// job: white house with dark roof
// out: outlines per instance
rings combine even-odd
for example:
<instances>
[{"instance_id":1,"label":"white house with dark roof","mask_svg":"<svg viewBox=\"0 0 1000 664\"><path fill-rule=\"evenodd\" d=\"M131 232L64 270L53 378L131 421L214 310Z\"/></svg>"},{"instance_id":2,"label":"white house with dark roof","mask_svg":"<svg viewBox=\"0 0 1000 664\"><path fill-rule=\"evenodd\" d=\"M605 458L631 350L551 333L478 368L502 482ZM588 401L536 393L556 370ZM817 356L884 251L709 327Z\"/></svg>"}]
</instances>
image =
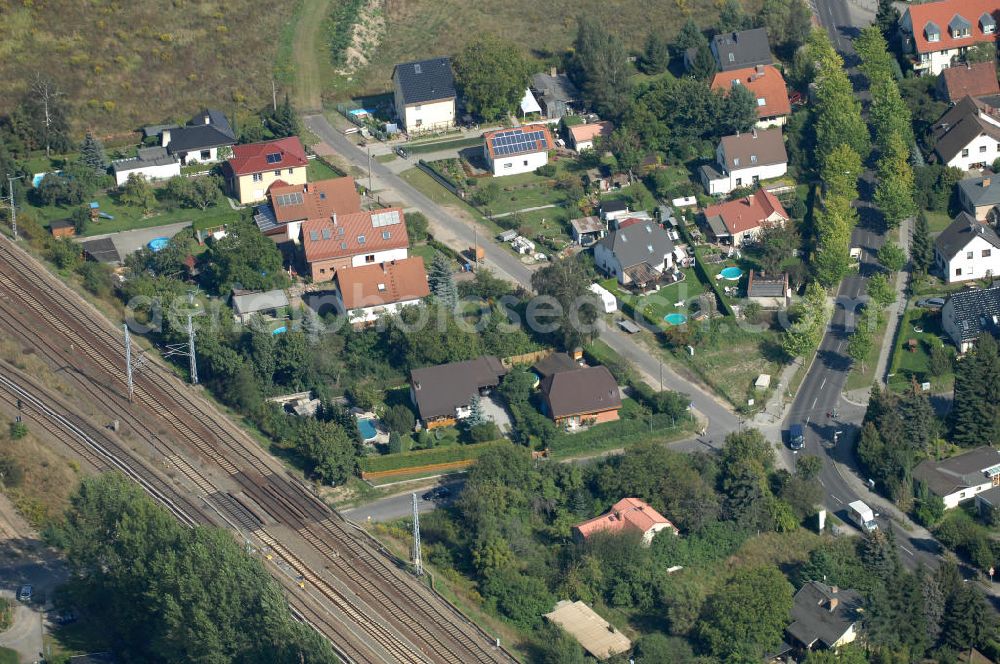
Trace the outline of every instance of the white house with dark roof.
<instances>
[{"instance_id":1,"label":"white house with dark roof","mask_svg":"<svg viewBox=\"0 0 1000 664\"><path fill-rule=\"evenodd\" d=\"M403 128L407 133L414 133L443 130L454 126L456 119L456 93L450 58L441 57L426 60L397 64L394 69L392 77L394 89L395 112Z\"/></svg>"},{"instance_id":2,"label":"white house with dark roof","mask_svg":"<svg viewBox=\"0 0 1000 664\"><path fill-rule=\"evenodd\" d=\"M967 352L982 334L987 333L995 335L1000 331L1000 286L984 289L975 289L956 292L948 298L941 310L942 327L961 353Z\"/></svg>"},{"instance_id":3,"label":"white house with dark roof","mask_svg":"<svg viewBox=\"0 0 1000 664\"><path fill-rule=\"evenodd\" d=\"M935 240L935 265L947 283L951 283L1000 276L1000 237L992 227L985 223L977 221L974 217L966 212L962 212L955 219Z\"/></svg>"},{"instance_id":4,"label":"white house with dark roof","mask_svg":"<svg viewBox=\"0 0 1000 664\"><path fill-rule=\"evenodd\" d=\"M935 151L940 163L966 171L987 166L1000 156L1000 109L995 108L985 99L976 99L966 96L942 116L932 128Z\"/></svg>"},{"instance_id":5,"label":"white house with dark roof","mask_svg":"<svg viewBox=\"0 0 1000 664\"><path fill-rule=\"evenodd\" d=\"M975 217L977 221L995 223L998 219L998 206L1000 206L1000 177L996 174L988 174L980 177L962 179L958 184L959 201L965 211Z\"/></svg>"},{"instance_id":6,"label":"white house with dark roof","mask_svg":"<svg viewBox=\"0 0 1000 664\"><path fill-rule=\"evenodd\" d=\"M712 195L725 195L737 188L756 185L759 181L780 177L787 173L788 159L780 126L767 129L753 129L748 132L723 137L717 147L715 164L703 165L700 170L702 182L707 192Z\"/></svg>"},{"instance_id":7,"label":"white house with dark roof","mask_svg":"<svg viewBox=\"0 0 1000 664\"><path fill-rule=\"evenodd\" d=\"M666 232L653 221L641 221L626 227L614 230L594 245L594 257L597 268L610 276L615 276L621 285L632 285L642 289L657 283L665 271L673 265L673 243Z\"/></svg>"},{"instance_id":8,"label":"white house with dark roof","mask_svg":"<svg viewBox=\"0 0 1000 664\"><path fill-rule=\"evenodd\" d=\"M121 187L131 175L136 174L148 180L161 180L180 175L180 160L175 156L170 154L166 148L162 147L138 148L136 157L112 161L111 167L115 177L116 184Z\"/></svg>"},{"instance_id":9,"label":"white house with dark roof","mask_svg":"<svg viewBox=\"0 0 1000 664\"><path fill-rule=\"evenodd\" d=\"M982 446L950 458L942 460L927 459L913 469L913 479L924 483L931 492L943 499L946 509L957 507L960 503L974 498L978 494L1000 485L1000 451L990 446Z\"/></svg>"}]
</instances>

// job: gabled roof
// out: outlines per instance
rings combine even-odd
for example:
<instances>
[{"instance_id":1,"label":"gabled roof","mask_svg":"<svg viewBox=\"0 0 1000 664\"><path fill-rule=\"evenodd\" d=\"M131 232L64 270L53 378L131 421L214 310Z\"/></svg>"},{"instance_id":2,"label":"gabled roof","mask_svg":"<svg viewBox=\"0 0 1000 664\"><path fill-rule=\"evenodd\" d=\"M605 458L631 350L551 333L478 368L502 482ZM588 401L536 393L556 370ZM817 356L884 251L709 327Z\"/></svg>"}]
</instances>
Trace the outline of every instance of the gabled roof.
<instances>
[{"instance_id":1,"label":"gabled roof","mask_svg":"<svg viewBox=\"0 0 1000 664\"><path fill-rule=\"evenodd\" d=\"M632 645L629 639L582 601L561 600L557 603L552 612L543 615L552 623L557 625L578 641L582 648L598 660L604 660L616 654L628 651Z\"/></svg>"},{"instance_id":2,"label":"gabled roof","mask_svg":"<svg viewBox=\"0 0 1000 664\"><path fill-rule=\"evenodd\" d=\"M832 648L859 618L858 612L863 606L863 597L857 591L837 588L817 581L809 581L795 594L791 614L792 622L787 629L788 634L807 648Z\"/></svg>"},{"instance_id":3,"label":"gabled roof","mask_svg":"<svg viewBox=\"0 0 1000 664\"><path fill-rule=\"evenodd\" d=\"M766 277L751 269L749 275L747 290L747 297L786 297L788 290L788 276L786 272L776 277Z\"/></svg>"},{"instance_id":4,"label":"gabled roof","mask_svg":"<svg viewBox=\"0 0 1000 664\"><path fill-rule=\"evenodd\" d=\"M938 2L908 5L904 12L902 24L912 25L914 46L917 53L926 53L957 48L995 39L996 34L984 34L982 22L978 20L970 26L970 37L954 38L949 30L941 30L940 26L951 25L958 14L968 23L971 17L981 17L985 14L992 15L999 9L996 0L943 0ZM927 41L927 30L929 24L936 28L939 35L938 41L932 42Z\"/></svg>"},{"instance_id":5,"label":"gabled roof","mask_svg":"<svg viewBox=\"0 0 1000 664\"><path fill-rule=\"evenodd\" d=\"M192 151L232 145L236 143L236 137L226 117L222 112L212 109L206 109L192 117L188 124L182 127L170 129L170 139L167 146L171 153Z\"/></svg>"},{"instance_id":6,"label":"gabled roof","mask_svg":"<svg viewBox=\"0 0 1000 664\"><path fill-rule=\"evenodd\" d=\"M571 371L580 368L580 365L571 357L566 353L560 353L556 352L549 355L541 359L534 364L532 368L543 377L562 371Z\"/></svg>"},{"instance_id":7,"label":"gabled roof","mask_svg":"<svg viewBox=\"0 0 1000 664\"><path fill-rule=\"evenodd\" d=\"M112 170L116 173L150 167L166 165L175 163L179 160L174 156L169 154L167 149L159 146L154 147L138 148L136 157L112 161Z\"/></svg>"},{"instance_id":8,"label":"gabled roof","mask_svg":"<svg viewBox=\"0 0 1000 664\"><path fill-rule=\"evenodd\" d=\"M788 221L789 216L775 195L762 188L756 190L749 196L709 206L704 211L707 220L718 218L730 235L733 235L761 227L765 221L776 214L784 221Z\"/></svg>"},{"instance_id":9,"label":"gabled roof","mask_svg":"<svg viewBox=\"0 0 1000 664\"><path fill-rule=\"evenodd\" d=\"M975 237L980 237L1000 250L1000 237L989 224L978 222L975 217L966 212L961 212L952 222L935 240L935 246L938 252L947 260L951 260L969 244Z\"/></svg>"},{"instance_id":10,"label":"gabled roof","mask_svg":"<svg viewBox=\"0 0 1000 664\"><path fill-rule=\"evenodd\" d=\"M658 525L666 525L676 532L676 527L667 519L646 503L640 499L631 497L626 497L614 504L608 512L575 526L575 530L585 539L598 532L611 532L615 533L630 529L643 533Z\"/></svg>"},{"instance_id":11,"label":"gabled roof","mask_svg":"<svg viewBox=\"0 0 1000 664\"><path fill-rule=\"evenodd\" d=\"M548 101L572 102L581 99L581 93L565 74L536 73L532 76L531 87Z\"/></svg>"},{"instance_id":12,"label":"gabled roof","mask_svg":"<svg viewBox=\"0 0 1000 664\"><path fill-rule=\"evenodd\" d=\"M610 200L601 201L600 206L601 212L606 215L610 213L620 212L628 210L628 202L622 199L614 199Z\"/></svg>"},{"instance_id":13,"label":"gabled roof","mask_svg":"<svg viewBox=\"0 0 1000 664\"><path fill-rule=\"evenodd\" d=\"M715 73L711 86L712 90L721 90L726 92L738 85L745 87L751 92L757 101L756 107L758 118L791 115L791 106L788 96L786 83L780 71L772 65L760 65L753 67L748 67Z\"/></svg>"},{"instance_id":14,"label":"gabled roof","mask_svg":"<svg viewBox=\"0 0 1000 664\"><path fill-rule=\"evenodd\" d=\"M994 174L990 175L964 179L959 181L958 185L960 189L966 196L973 206L1000 205L1000 175Z\"/></svg>"},{"instance_id":15,"label":"gabled roof","mask_svg":"<svg viewBox=\"0 0 1000 664\"><path fill-rule=\"evenodd\" d=\"M773 60L770 50L767 32L765 28L755 28L738 32L729 32L716 35L712 42L712 51L717 57L719 67L723 72L762 64L772 64Z\"/></svg>"},{"instance_id":16,"label":"gabled roof","mask_svg":"<svg viewBox=\"0 0 1000 664\"><path fill-rule=\"evenodd\" d=\"M361 203L354 179L350 177L340 177L299 185L277 184L270 186L268 193L277 223L288 223L293 221L329 219L334 215L344 215L361 212Z\"/></svg>"},{"instance_id":17,"label":"gabled roof","mask_svg":"<svg viewBox=\"0 0 1000 664\"><path fill-rule=\"evenodd\" d=\"M302 225L301 236L306 261L310 263L321 260L327 260L408 247L409 241L401 207L372 211L365 211L308 221Z\"/></svg>"},{"instance_id":18,"label":"gabled roof","mask_svg":"<svg viewBox=\"0 0 1000 664\"><path fill-rule=\"evenodd\" d=\"M307 161L305 149L297 136L255 143L233 146L233 155L227 162L228 169L238 176L274 170L307 166Z\"/></svg>"},{"instance_id":19,"label":"gabled roof","mask_svg":"<svg viewBox=\"0 0 1000 664\"><path fill-rule=\"evenodd\" d=\"M664 257L672 252L674 245L667 233L653 221L646 221L642 223L631 225L625 228L612 231L598 242L612 253L620 264L623 270L642 263L661 263Z\"/></svg>"},{"instance_id":20,"label":"gabled roof","mask_svg":"<svg viewBox=\"0 0 1000 664\"><path fill-rule=\"evenodd\" d=\"M992 447L982 446L950 458L939 461L931 459L921 462L913 471L914 479L923 481L933 493L942 497L981 484L989 483L991 476L983 471L991 468L993 473L1000 472L1000 451ZM963 295L968 293L957 293Z\"/></svg>"},{"instance_id":21,"label":"gabled roof","mask_svg":"<svg viewBox=\"0 0 1000 664\"><path fill-rule=\"evenodd\" d=\"M491 160L541 152L546 152L554 148L554 142L547 126L536 124L507 129L485 132L483 136L487 151Z\"/></svg>"},{"instance_id":22,"label":"gabled roof","mask_svg":"<svg viewBox=\"0 0 1000 664\"><path fill-rule=\"evenodd\" d=\"M966 96L944 114L932 128L932 132L935 142L935 150L942 160L946 163L952 160L976 138L981 135L986 134L1000 141L1000 127L982 118L981 113L982 104L976 102L971 96Z\"/></svg>"},{"instance_id":23,"label":"gabled roof","mask_svg":"<svg viewBox=\"0 0 1000 664\"><path fill-rule=\"evenodd\" d=\"M992 62L981 62L955 66L944 69L941 75L940 84L943 95L947 101L956 102L967 96L977 97L989 95L1000 94L1000 88L995 67Z\"/></svg>"},{"instance_id":24,"label":"gabled roof","mask_svg":"<svg viewBox=\"0 0 1000 664\"><path fill-rule=\"evenodd\" d=\"M942 310L942 319L951 322L959 337L956 341L956 345L966 342L973 342L983 333L996 333L1000 328L1000 285L986 289L977 289L956 292L948 298Z\"/></svg>"},{"instance_id":25,"label":"gabled roof","mask_svg":"<svg viewBox=\"0 0 1000 664\"><path fill-rule=\"evenodd\" d=\"M615 126L609 121L602 121L590 124L577 125L570 127L570 132L576 145L581 142L591 141L595 140L599 137L605 137L610 136Z\"/></svg>"},{"instance_id":26,"label":"gabled roof","mask_svg":"<svg viewBox=\"0 0 1000 664\"><path fill-rule=\"evenodd\" d=\"M780 127L764 129L753 129L749 132L726 136L722 137L721 142L725 162L724 166L730 172L741 169L787 163L787 155Z\"/></svg>"},{"instance_id":27,"label":"gabled roof","mask_svg":"<svg viewBox=\"0 0 1000 664\"><path fill-rule=\"evenodd\" d=\"M421 418L425 420L442 417L455 417L457 408L468 406L473 395L482 389L498 386L501 378L508 372L495 356L484 356L471 360L427 367L411 370L411 386Z\"/></svg>"},{"instance_id":28,"label":"gabled roof","mask_svg":"<svg viewBox=\"0 0 1000 664\"><path fill-rule=\"evenodd\" d=\"M557 372L547 376L541 381L540 388L546 397L551 411L549 415L554 418L591 414L621 407L621 399L617 383L606 366L592 366Z\"/></svg>"},{"instance_id":29,"label":"gabled roof","mask_svg":"<svg viewBox=\"0 0 1000 664\"><path fill-rule=\"evenodd\" d=\"M398 81L404 105L410 105L455 98L456 92L450 58L444 57L410 62L396 65L393 74L393 78Z\"/></svg>"},{"instance_id":30,"label":"gabled roof","mask_svg":"<svg viewBox=\"0 0 1000 664\"><path fill-rule=\"evenodd\" d=\"M427 278L422 257L412 257L400 260L338 269L335 276L338 291L346 309L350 311L355 309L382 306L424 298L430 294Z\"/></svg>"},{"instance_id":31,"label":"gabled roof","mask_svg":"<svg viewBox=\"0 0 1000 664\"><path fill-rule=\"evenodd\" d=\"M284 290L277 289L263 292L234 292L231 301L234 312L238 314L249 314L288 306L289 302Z\"/></svg>"}]
</instances>

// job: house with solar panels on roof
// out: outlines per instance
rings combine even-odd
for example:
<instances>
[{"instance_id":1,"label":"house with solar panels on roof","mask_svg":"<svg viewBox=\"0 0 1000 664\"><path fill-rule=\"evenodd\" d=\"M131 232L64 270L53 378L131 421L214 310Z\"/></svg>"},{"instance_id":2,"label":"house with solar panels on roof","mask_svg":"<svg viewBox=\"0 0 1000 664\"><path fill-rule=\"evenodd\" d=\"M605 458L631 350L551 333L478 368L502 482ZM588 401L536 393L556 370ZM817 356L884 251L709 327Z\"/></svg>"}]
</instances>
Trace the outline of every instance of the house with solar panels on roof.
<instances>
[{"instance_id":1,"label":"house with solar panels on roof","mask_svg":"<svg viewBox=\"0 0 1000 664\"><path fill-rule=\"evenodd\" d=\"M254 220L261 232L279 243L287 241L300 242L300 228L305 222L328 220L336 216L361 212L361 201L354 178L340 177L303 184L293 185L276 182L268 189L268 202L256 207Z\"/></svg>"},{"instance_id":2,"label":"house with solar panels on roof","mask_svg":"<svg viewBox=\"0 0 1000 664\"><path fill-rule=\"evenodd\" d=\"M303 252L314 282L331 281L341 268L389 263L407 258L409 241L401 208L389 208L380 210L360 212L340 215L334 214L329 218L305 222L302 226L301 237Z\"/></svg>"},{"instance_id":3,"label":"house with solar panels on roof","mask_svg":"<svg viewBox=\"0 0 1000 664\"><path fill-rule=\"evenodd\" d=\"M450 58L441 57L426 60L397 64L393 72L394 100L396 115L403 129L409 134L422 132L443 130L454 126L456 121L456 93L452 68Z\"/></svg>"},{"instance_id":4,"label":"house with solar panels on roof","mask_svg":"<svg viewBox=\"0 0 1000 664\"><path fill-rule=\"evenodd\" d=\"M547 125L526 125L525 126L488 132L484 133L484 157L495 177L531 172L548 163L548 152L556 147Z\"/></svg>"},{"instance_id":5,"label":"house with solar panels on roof","mask_svg":"<svg viewBox=\"0 0 1000 664\"><path fill-rule=\"evenodd\" d=\"M222 170L228 191L242 204L254 203L265 200L269 188L277 182L286 185L304 185L307 180L306 172L308 163L305 149L297 136L274 140L234 146L232 157L223 165Z\"/></svg>"}]
</instances>

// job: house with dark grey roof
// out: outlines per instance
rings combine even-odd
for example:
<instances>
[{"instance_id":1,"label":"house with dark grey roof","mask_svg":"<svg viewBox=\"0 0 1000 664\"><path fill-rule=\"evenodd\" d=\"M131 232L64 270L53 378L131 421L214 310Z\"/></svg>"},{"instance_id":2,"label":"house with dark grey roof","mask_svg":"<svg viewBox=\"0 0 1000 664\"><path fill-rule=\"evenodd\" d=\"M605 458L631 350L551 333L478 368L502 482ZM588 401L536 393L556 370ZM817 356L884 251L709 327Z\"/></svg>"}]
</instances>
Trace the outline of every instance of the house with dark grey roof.
<instances>
[{"instance_id":1,"label":"house with dark grey roof","mask_svg":"<svg viewBox=\"0 0 1000 664\"><path fill-rule=\"evenodd\" d=\"M157 137L161 147L165 148L183 164L202 163L214 163L229 156L229 152L237 140L235 134L226 116L220 111L213 109L205 109L192 117L187 124L182 126L170 124L148 126L143 128L144 138Z\"/></svg>"},{"instance_id":2,"label":"house with dark grey roof","mask_svg":"<svg viewBox=\"0 0 1000 664\"><path fill-rule=\"evenodd\" d=\"M962 502L972 499L978 495L1000 485L1000 451L990 446L982 446L944 460L927 459L913 469L913 479L924 483L931 493L942 498L947 509L954 508Z\"/></svg>"},{"instance_id":3,"label":"house with dark grey roof","mask_svg":"<svg viewBox=\"0 0 1000 664\"><path fill-rule=\"evenodd\" d=\"M949 297L942 308L942 326L960 352L964 353L969 350L980 336L985 333L996 335L1000 332L1000 285L985 289L976 289L956 292Z\"/></svg>"},{"instance_id":4,"label":"house with dark grey roof","mask_svg":"<svg viewBox=\"0 0 1000 664\"><path fill-rule=\"evenodd\" d=\"M540 384L540 389L543 399L543 412L558 424L570 427L614 421L619 419L618 411L621 407L621 397L617 383L606 366L590 366L558 371L543 378Z\"/></svg>"},{"instance_id":5,"label":"house with dark grey roof","mask_svg":"<svg viewBox=\"0 0 1000 664\"><path fill-rule=\"evenodd\" d=\"M991 173L978 177L969 178L959 181L958 186L959 201L965 211L975 217L977 221L995 223L998 219L998 206L1000 206L1000 176Z\"/></svg>"},{"instance_id":6,"label":"house with dark grey roof","mask_svg":"<svg viewBox=\"0 0 1000 664\"><path fill-rule=\"evenodd\" d=\"M246 291L234 289L232 293L231 302L235 320L246 325L254 315L260 315L272 319L287 318L287 309L289 305L289 301L284 291L280 289L265 291Z\"/></svg>"},{"instance_id":7,"label":"house with dark grey roof","mask_svg":"<svg viewBox=\"0 0 1000 664\"><path fill-rule=\"evenodd\" d=\"M721 71L727 71L762 65L773 65L773 58L770 51L768 36L765 28L756 28L742 31L722 33L715 36L710 45L711 51Z\"/></svg>"},{"instance_id":8,"label":"house with dark grey roof","mask_svg":"<svg viewBox=\"0 0 1000 664\"><path fill-rule=\"evenodd\" d=\"M497 357L484 356L477 359L411 370L410 383L411 400L416 406L425 427L429 429L453 424L458 420L468 417L470 413L470 404L474 395L485 395L498 385L507 370Z\"/></svg>"},{"instance_id":9,"label":"house with dark grey roof","mask_svg":"<svg viewBox=\"0 0 1000 664\"><path fill-rule=\"evenodd\" d=\"M666 271L673 266L673 253L674 245L666 231L653 221L645 220L612 231L594 245L594 254L596 266L610 276L616 277L621 285L629 285L644 290L656 286Z\"/></svg>"},{"instance_id":10,"label":"house with dark grey roof","mask_svg":"<svg viewBox=\"0 0 1000 664\"><path fill-rule=\"evenodd\" d=\"M534 94L542 110L543 116L551 120L558 120L581 109L582 95L566 74L560 74L553 68L549 73L537 73L532 76L530 89Z\"/></svg>"},{"instance_id":11,"label":"house with dark grey roof","mask_svg":"<svg viewBox=\"0 0 1000 664\"><path fill-rule=\"evenodd\" d=\"M581 367L569 354L556 352L538 360L532 367L533 371L539 375L543 379L548 376L563 371L572 371Z\"/></svg>"},{"instance_id":12,"label":"house with dark grey roof","mask_svg":"<svg viewBox=\"0 0 1000 664\"><path fill-rule=\"evenodd\" d=\"M759 129L755 128L748 132L722 137L716 151L716 163L704 165L700 168L700 176L707 193L720 196L725 195L738 188L752 186L762 181L780 177L786 174L788 159L781 128L775 127L767 129Z\"/></svg>"},{"instance_id":13,"label":"house with dark grey roof","mask_svg":"<svg viewBox=\"0 0 1000 664\"><path fill-rule=\"evenodd\" d=\"M982 168L992 163L1000 154L1000 112L986 101L966 96L942 116L932 128L931 134L935 152L940 163L966 171L975 168Z\"/></svg>"},{"instance_id":14,"label":"house with dark grey roof","mask_svg":"<svg viewBox=\"0 0 1000 664\"><path fill-rule=\"evenodd\" d=\"M118 186L123 185L131 175L135 174L150 180L161 180L180 175L180 162L177 157L169 153L167 149L163 147L138 148L136 157L125 159L115 160L111 163L111 168Z\"/></svg>"},{"instance_id":15,"label":"house with dark grey roof","mask_svg":"<svg viewBox=\"0 0 1000 664\"><path fill-rule=\"evenodd\" d=\"M450 58L440 57L426 60L397 64L393 72L394 97L396 114L404 130L408 133L414 133L443 130L454 126L456 121L456 91Z\"/></svg>"},{"instance_id":16,"label":"house with dark grey roof","mask_svg":"<svg viewBox=\"0 0 1000 664\"><path fill-rule=\"evenodd\" d=\"M860 620L863 607L863 596L855 590L843 589L816 581L809 581L803 585L795 595L791 612L792 623L786 628L786 634L789 638L789 642L799 650L804 651L835 649L853 642L858 636L856 626Z\"/></svg>"},{"instance_id":17,"label":"house with dark grey roof","mask_svg":"<svg viewBox=\"0 0 1000 664\"><path fill-rule=\"evenodd\" d=\"M951 283L1000 276L1000 237L990 225L979 221L967 212L962 212L955 219L935 240L935 266L947 283Z\"/></svg>"}]
</instances>

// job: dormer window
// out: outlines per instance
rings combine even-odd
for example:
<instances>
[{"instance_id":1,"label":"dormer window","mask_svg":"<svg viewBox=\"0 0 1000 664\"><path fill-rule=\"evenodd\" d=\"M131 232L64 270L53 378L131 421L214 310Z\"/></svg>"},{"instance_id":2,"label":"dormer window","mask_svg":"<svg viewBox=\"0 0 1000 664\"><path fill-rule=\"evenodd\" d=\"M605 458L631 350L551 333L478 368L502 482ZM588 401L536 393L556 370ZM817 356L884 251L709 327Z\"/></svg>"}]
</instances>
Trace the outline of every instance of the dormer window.
<instances>
[{"instance_id":1,"label":"dormer window","mask_svg":"<svg viewBox=\"0 0 1000 664\"><path fill-rule=\"evenodd\" d=\"M939 26L930 20L926 25L924 30L926 38L928 42L939 42L941 34Z\"/></svg>"},{"instance_id":2,"label":"dormer window","mask_svg":"<svg viewBox=\"0 0 1000 664\"><path fill-rule=\"evenodd\" d=\"M763 97L758 97L756 101L758 107L762 107L766 105L766 99Z\"/></svg>"},{"instance_id":3,"label":"dormer window","mask_svg":"<svg viewBox=\"0 0 1000 664\"><path fill-rule=\"evenodd\" d=\"M729 62L734 62L735 60L735 54L731 52L728 54L728 58Z\"/></svg>"},{"instance_id":4,"label":"dormer window","mask_svg":"<svg viewBox=\"0 0 1000 664\"><path fill-rule=\"evenodd\" d=\"M951 36L956 39L969 37L971 34L971 23L959 14L955 14L952 18L948 25Z\"/></svg>"},{"instance_id":5,"label":"dormer window","mask_svg":"<svg viewBox=\"0 0 1000 664\"><path fill-rule=\"evenodd\" d=\"M739 167L740 165L740 159L737 157L733 159L734 168L735 167Z\"/></svg>"},{"instance_id":6,"label":"dormer window","mask_svg":"<svg viewBox=\"0 0 1000 664\"><path fill-rule=\"evenodd\" d=\"M980 17L979 21L981 29L984 34L994 34L996 31L996 22L990 13L985 13Z\"/></svg>"}]
</instances>

